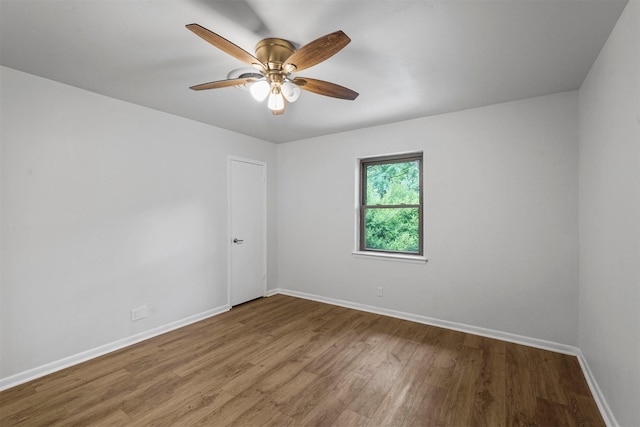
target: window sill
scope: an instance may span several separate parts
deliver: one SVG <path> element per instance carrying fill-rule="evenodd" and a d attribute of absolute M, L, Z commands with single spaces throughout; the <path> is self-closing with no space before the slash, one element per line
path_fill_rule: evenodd
<path fill-rule="evenodd" d="M 375 259 L 387 261 L 392 261 L 409 263 L 420 264 L 424 264 L 428 261 L 427 257 L 415 255 L 399 254 L 381 253 L 373 252 L 355 251 L 351 253 L 355 258 L 368 259 Z"/>

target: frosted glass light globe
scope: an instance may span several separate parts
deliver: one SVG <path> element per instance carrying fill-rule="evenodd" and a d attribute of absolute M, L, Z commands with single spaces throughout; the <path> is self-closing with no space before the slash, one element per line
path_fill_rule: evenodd
<path fill-rule="evenodd" d="M 274 91 L 273 90 L 269 96 L 268 103 L 268 108 L 273 111 L 279 111 L 284 109 L 284 99 L 282 93 Z"/>
<path fill-rule="evenodd" d="M 282 93 L 288 102 L 295 102 L 299 98 L 301 91 L 299 87 L 293 83 L 286 81 L 282 86 Z"/>
<path fill-rule="evenodd" d="M 254 99 L 260 102 L 264 101 L 270 93 L 270 87 L 269 83 L 265 80 L 261 80 L 254 83 L 250 85 L 250 93 Z"/>

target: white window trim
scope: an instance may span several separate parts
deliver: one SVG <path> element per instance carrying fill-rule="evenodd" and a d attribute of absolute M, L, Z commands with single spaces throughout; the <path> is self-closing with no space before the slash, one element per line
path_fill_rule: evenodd
<path fill-rule="evenodd" d="M 429 259 L 423 256 L 403 254 L 386 253 L 380 252 L 375 252 L 353 251 L 352 254 L 355 258 L 368 259 L 375 260 L 375 259 L 387 261 L 392 261 L 410 263 L 421 264 L 425 264 Z"/>
<path fill-rule="evenodd" d="M 424 255 L 401 254 L 369 251 L 359 251 L 360 227 L 360 170 L 361 160 L 374 157 L 400 155 L 418 153 L 425 154 L 420 150 L 413 150 L 404 152 L 376 154 L 356 157 L 354 171 L 354 249 L 351 254 L 354 258 L 374 260 L 390 261 L 420 264 L 427 264 L 428 258 Z M 426 244 L 425 233 L 426 227 L 423 222 L 423 244 Z M 424 173 L 423 176 L 423 181 L 421 184 L 424 193 Z M 424 208 L 424 200 L 423 202 L 423 210 Z M 426 247 L 422 249 L 426 251 Z"/>

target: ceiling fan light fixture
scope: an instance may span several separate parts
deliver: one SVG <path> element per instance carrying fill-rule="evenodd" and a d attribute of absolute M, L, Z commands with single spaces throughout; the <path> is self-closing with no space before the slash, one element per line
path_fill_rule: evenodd
<path fill-rule="evenodd" d="M 226 80 L 214 81 L 189 87 L 196 91 L 234 86 L 249 91 L 256 100 L 263 101 L 268 97 L 267 106 L 274 115 L 283 114 L 287 103 L 295 102 L 299 97 L 302 89 L 320 95 L 342 99 L 353 100 L 359 95 L 355 91 L 327 81 L 301 77 L 293 77 L 292 73 L 301 71 L 324 61 L 338 52 L 350 42 L 349 37 L 340 30 L 321 37 L 297 49 L 290 41 L 278 38 L 267 38 L 258 42 L 255 49 L 255 56 L 221 36 L 197 24 L 193 23 L 185 26 L 191 31 L 205 41 L 253 68 L 233 70 Z"/>
<path fill-rule="evenodd" d="M 299 97 L 301 92 L 300 88 L 295 84 L 289 81 L 285 81 L 282 86 L 282 94 L 287 101 L 292 103 L 296 101 Z"/>
<path fill-rule="evenodd" d="M 260 80 L 250 85 L 250 92 L 253 98 L 257 101 L 261 102 L 265 100 L 269 95 L 271 90 L 270 85 L 266 80 Z"/>
<path fill-rule="evenodd" d="M 283 96 L 279 87 L 273 87 L 269 96 L 267 106 L 272 112 L 276 112 L 284 110 L 285 106 L 285 100 Z"/>

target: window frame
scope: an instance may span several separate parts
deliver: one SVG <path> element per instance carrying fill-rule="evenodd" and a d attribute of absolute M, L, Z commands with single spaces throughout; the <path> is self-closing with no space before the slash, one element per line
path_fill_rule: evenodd
<path fill-rule="evenodd" d="M 393 258 L 424 259 L 424 223 L 423 170 L 424 160 L 422 151 L 361 158 L 358 161 L 359 173 L 358 218 L 357 254 L 380 256 L 384 256 Z M 366 234 L 365 219 L 367 210 L 382 208 L 391 209 L 414 208 L 418 208 L 418 239 L 419 245 L 418 252 L 395 251 L 380 249 L 370 249 L 366 248 L 365 241 Z M 419 204 L 379 205 L 366 205 L 367 189 L 367 166 L 372 165 L 396 163 L 405 163 L 418 160 L 419 166 Z"/>

